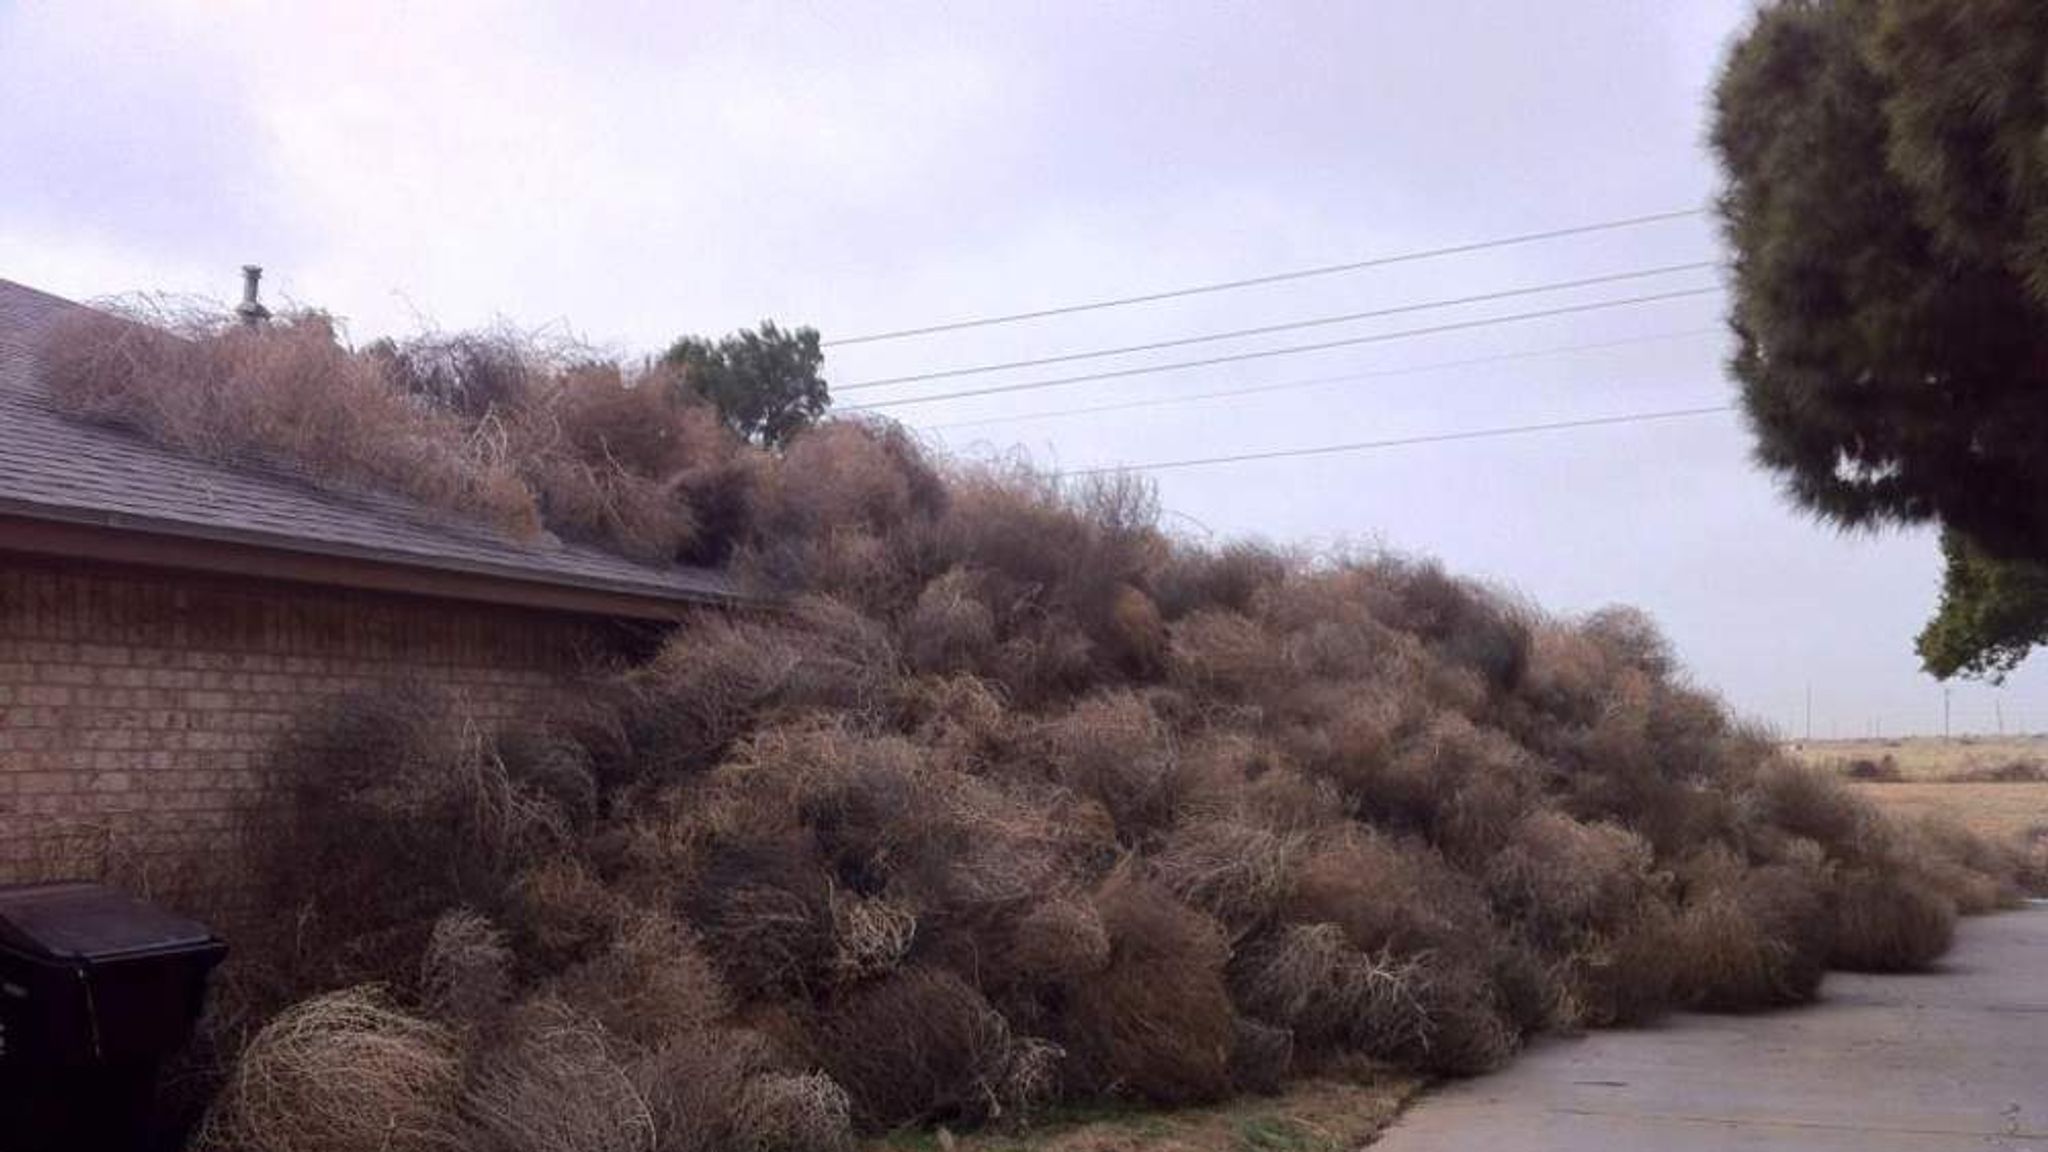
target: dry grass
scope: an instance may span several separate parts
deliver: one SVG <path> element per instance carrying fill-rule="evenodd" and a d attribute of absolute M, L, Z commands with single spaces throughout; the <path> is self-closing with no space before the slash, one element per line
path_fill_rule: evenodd
<path fill-rule="evenodd" d="M 1094 902 L 1070 896 L 1058 896 L 1031 907 L 1016 919 L 1002 956 L 1002 966 L 1014 979 L 1060 985 L 1106 969 L 1110 961 L 1111 947 L 1109 931 Z"/>
<path fill-rule="evenodd" d="M 1233 1012 L 1224 977 L 1228 950 L 1217 924 L 1176 901 L 1167 890 L 1124 869 L 1111 876 L 1093 898 L 1110 940 L 1108 965 L 1073 982 L 1066 1041 L 1085 1083 L 1091 1080 L 1158 1103 L 1184 1103 L 1219 1099 L 1228 1093 Z"/>
<path fill-rule="evenodd" d="M 657 1135 L 653 1111 L 625 1067 L 617 1060 L 603 1028 L 561 1005 L 543 1002 L 525 1007 L 505 1038 L 493 1045 L 463 1092 L 462 1111 L 485 1147 L 496 1152 L 655 1152 Z"/>
<path fill-rule="evenodd" d="M 2003 842 L 2017 841 L 2048 825 L 2048 784 L 1988 784 L 1909 783 L 1903 784 L 1853 784 L 1854 791 L 1889 813 L 1908 819 L 1938 817 L 1950 820 L 1978 835 Z"/>
<path fill-rule="evenodd" d="M 716 1029 L 676 1039 L 634 1061 L 631 1075 L 653 1118 L 659 1152 L 728 1152 L 734 1148 L 758 1152 L 843 1152 L 852 1146 L 851 1106 L 845 1091 L 827 1076 L 810 1072 L 790 1072 L 778 1068 L 773 1044 L 757 1032 Z"/>
<path fill-rule="evenodd" d="M 1274 829 L 1223 818 L 1183 822 L 1166 840 L 1156 859 L 1157 876 L 1180 898 L 1205 911 L 1229 928 L 1234 938 L 1242 938 L 1267 923 L 1288 900 L 1299 860 L 1307 853 L 1309 838 L 1304 832 Z"/>
<path fill-rule="evenodd" d="M 1184 784 L 1171 729 L 1144 699 L 1133 693 L 1119 692 L 1090 698 L 1044 726 L 1044 758 L 1052 778 L 1073 792 L 1101 804 L 1114 821 L 1118 839 L 1131 848 L 1148 842 L 1174 823 Z"/>
<path fill-rule="evenodd" d="M 931 460 L 901 429 L 858 421 L 820 427 L 771 460 L 718 442 L 663 381 L 491 345 L 387 350 L 386 378 L 511 445 L 550 522 L 668 556 L 728 547 L 743 573 L 794 594 L 771 612 L 686 619 L 650 657 L 584 684 L 553 724 L 485 732 L 427 693 L 401 693 L 313 714 L 275 758 L 280 804 L 259 823 L 257 918 L 272 931 L 237 939 L 215 1049 L 232 1064 L 245 1022 L 279 1021 L 247 1050 L 215 1115 L 283 1128 L 275 1148 L 355 1149 L 302 1142 L 337 1106 L 294 1069 L 354 1057 L 333 1091 L 389 1094 L 414 1129 L 486 1152 L 597 1147 L 677 1152 L 846 1148 L 853 1125 L 1011 1124 L 1028 1113 L 1134 1102 L 1186 1108 L 1376 1059 L 1413 1073 L 1465 1075 L 1496 1067 L 1537 1031 L 1638 1020 L 1679 1005 L 1742 1011 L 1810 998 L 1825 967 L 1922 968 L 1945 946 L 1953 916 L 2008 900 L 2025 862 L 1956 828 L 1901 829 L 1868 802 L 1912 796 L 1913 783 L 1856 790 L 1796 766 L 1684 679 L 1649 621 L 1624 609 L 1563 621 L 1427 563 L 1376 553 L 1312 560 L 1255 547 L 1193 548 L 1162 533 L 1150 489 L 1128 478 L 1072 483 L 1013 464 L 969 469 Z M 1313 1149 L 1354 1130 L 1283 1106 L 1214 1112 L 1161 1138 Z M 334 1014 L 323 993 L 372 979 L 394 991 L 308 1040 L 299 1011 Z M 1136 1146 L 1133 1132 L 1097 1130 L 1074 1147 Z M 427 1074 L 389 1076 L 400 1051 Z"/>
<path fill-rule="evenodd" d="M 1338 924 L 1293 924 L 1241 950 L 1232 965 L 1238 1003 L 1258 1018 L 1290 1030 L 1299 1044 L 1314 1051 L 1354 1050 L 1389 1058 L 1424 1047 L 1432 1026 L 1419 991 L 1426 977 L 1417 958 L 1365 952 L 1351 944 Z"/>
<path fill-rule="evenodd" d="M 1953 939 L 1956 917 L 1955 903 L 1929 885 L 1860 871 L 1840 879 L 1835 886 L 1834 935 L 1829 960 L 1833 967 L 1866 971 L 1911 971 L 1925 968 L 1947 951 Z"/>
<path fill-rule="evenodd" d="M 830 969 L 837 950 L 829 884 L 797 839 L 736 844 L 716 851 L 708 858 L 700 884 L 688 895 L 684 910 L 718 960 L 723 977 L 738 995 L 750 999 L 803 997 L 830 984 Z"/>
<path fill-rule="evenodd" d="M 1817 767 L 1854 774 L 1857 765 L 1890 765 L 1896 769 L 1899 780 L 1914 783 L 1960 780 L 1984 782 L 1984 777 L 2006 770 L 2022 776 L 2030 772 L 2048 772 L 2048 736 L 2029 735 L 2008 737 L 1906 737 L 1890 739 L 1793 741 L 1787 747 L 1794 756 Z"/>
<path fill-rule="evenodd" d="M 1811 998 L 1826 967 L 1923 968 L 1945 947 L 1954 914 L 2007 900 L 2018 863 L 1960 830 L 1897 828 L 1840 781 L 1790 764 L 1670 675 L 1657 641 L 1628 616 L 1583 629 L 1452 601 L 1486 594 L 1436 574 L 1373 563 L 1296 574 L 1247 598 L 1248 615 L 1197 608 L 1170 626 L 1172 657 L 1148 672 L 1129 634 L 1081 662 L 1094 691 L 1028 696 L 971 670 L 1053 627 L 996 611 L 954 630 L 958 603 L 992 605 L 1001 575 L 972 556 L 948 558 L 893 617 L 816 597 L 775 618 L 707 618 L 593 695 L 599 721 L 512 740 L 453 725 L 417 697 L 311 725 L 283 762 L 300 782 L 273 871 L 321 948 L 353 966 L 288 970 L 284 984 L 326 981 L 375 961 L 413 982 L 421 1008 L 475 1049 L 465 1087 L 510 1116 L 589 1076 L 588 1113 L 567 1107 L 525 1127 L 566 1149 L 588 1140 L 668 1149 L 826 1145 L 858 1126 L 1009 1123 L 1041 1106 L 1123 1099 L 1176 1107 L 1262 1091 L 1344 1060 L 1375 1059 L 1418 1072 L 1464 1076 L 1498 1066 L 1534 1031 L 1639 1020 L 1676 1005 L 1740 1011 Z M 1148 627 L 1110 581 L 1095 625 L 1057 616 L 1082 637 Z M 308 866 L 317 860 L 364 898 L 337 907 Z M 1042 492 L 1004 507 L 1003 516 L 1048 516 Z M 566 1033 L 530 1041 L 549 1011 L 569 1013 Z"/>
<path fill-rule="evenodd" d="M 479 416 L 479 432 L 502 435 L 506 453 L 535 497 L 549 527 L 564 537 L 607 546 L 635 558 L 656 562 L 723 552 L 730 514 L 721 507 L 754 483 L 753 459 L 726 435 L 709 409 L 686 402 L 683 382 L 672 370 L 657 368 L 636 376 L 608 363 L 542 364 L 523 390 Z"/>
<path fill-rule="evenodd" d="M 970 986 L 948 972 L 911 970 L 861 988 L 833 1011 L 822 1026 L 819 1038 L 827 1069 L 850 1093 L 857 1117 L 870 1131 L 932 1121 L 976 1123 L 1030 1106 L 1032 1092 L 1049 1087 L 1032 1064 L 1031 1048 L 1017 1044 L 1004 1017 Z"/>
<path fill-rule="evenodd" d="M 1251 609 L 1255 596 L 1286 579 L 1297 563 L 1274 549 L 1249 541 L 1232 542 L 1214 550 L 1185 541 L 1177 541 L 1156 575 L 1155 590 L 1158 606 L 1168 618 L 1177 620 L 1198 609 L 1217 608 L 1241 613 Z"/>
<path fill-rule="evenodd" d="M 1688 1004 L 1708 1010 L 1739 1011 L 1805 1002 L 1813 997 L 1824 974 L 1833 938 L 1821 879 L 1795 864 L 1750 868 L 1718 848 L 1688 866 L 1689 891 L 1673 932 L 1676 989 Z"/>
<path fill-rule="evenodd" d="M 255 329 L 227 317 L 144 300 L 70 318 L 49 335 L 39 353 L 54 399 L 78 417 L 125 426 L 172 447 L 212 458 L 285 469 L 327 489 L 399 493 L 432 510 L 483 521 L 524 539 L 545 529 L 650 562 L 720 560 L 734 545 L 761 468 L 759 456 L 730 435 L 671 368 L 631 372 L 584 349 L 554 347 L 510 331 L 451 336 L 436 333 L 356 351 L 343 342 L 330 316 L 296 311 Z"/>
<path fill-rule="evenodd" d="M 857 420 L 831 420 L 789 445 L 778 466 L 766 474 L 749 506 L 743 567 L 772 586 L 832 595 L 861 604 L 899 608 L 919 595 L 929 575 L 920 562 L 924 535 L 900 530 L 911 523 L 935 521 L 949 500 L 949 490 L 906 433 L 892 424 Z"/>
<path fill-rule="evenodd" d="M 374 988 L 357 988 L 326 994 L 293 1006 L 266 1024 L 241 1054 L 235 1071 L 207 1120 L 198 1146 L 222 1152 L 438 1152 L 463 1147 L 455 1110 L 463 1065 L 452 1034 L 436 1024 L 402 1013 Z"/>
<path fill-rule="evenodd" d="M 753 1152 L 840 1152 L 853 1146 L 852 1106 L 845 1090 L 823 1073 L 768 1073 L 751 1078 L 744 1086 L 737 1101 L 739 1145 Z"/>
<path fill-rule="evenodd" d="M 1557 812 L 1536 812 L 1523 819 L 1485 868 L 1483 879 L 1492 902 L 1509 920 L 1553 947 L 1567 950 L 1586 936 L 1612 935 L 1638 917 L 1654 892 L 1653 853 L 1643 838 L 1610 823 L 1583 824 Z"/>
<path fill-rule="evenodd" d="M 503 892 L 501 902 L 507 922 L 517 929 L 511 936 L 521 955 L 543 970 L 559 971 L 594 955 L 607 944 L 627 911 L 620 895 L 599 881 L 579 859 L 560 854 L 546 856 L 514 877 Z"/>
<path fill-rule="evenodd" d="M 1851 787 L 1880 810 L 1901 821 L 1934 828 L 1936 834 L 1963 842 L 1950 852 L 1989 853 L 2004 858 L 1992 869 L 2009 873 L 2006 885 L 1993 884 L 1989 898 L 1981 891 L 1976 898 L 1951 891 L 1966 912 L 1982 912 L 1996 906 L 2013 888 L 2038 895 L 2048 893 L 2048 783 L 1927 783 L 1855 784 Z"/>
<path fill-rule="evenodd" d="M 330 318 L 311 312 L 290 315 L 263 329 L 250 329 L 223 318 L 184 312 L 143 301 L 117 315 L 84 311 L 64 321 L 47 337 L 42 360 L 53 398 L 68 410 L 87 419 L 124 425 L 181 450 L 219 460 L 259 462 L 300 473 L 317 483 L 345 490 L 399 492 L 432 507 L 485 520 L 517 535 L 531 536 L 541 524 L 537 503 L 493 445 L 470 435 L 458 420 L 413 403 L 388 384 L 377 365 L 340 345 Z"/>
<path fill-rule="evenodd" d="M 1474 880 L 1458 872 L 1437 852 L 1416 842 L 1348 833 L 1335 837 L 1303 862 L 1286 915 L 1296 923 L 1331 926 L 1348 949 L 1326 970 L 1344 983 L 1321 994 L 1343 1002 L 1347 985 L 1373 993 L 1359 1002 L 1376 1006 L 1389 1003 L 1380 993 L 1383 970 L 1401 973 L 1401 995 L 1421 1006 L 1408 1027 L 1386 1028 L 1384 1019 L 1368 1017 L 1354 1023 L 1336 1019 L 1354 1045 L 1371 1039 L 1371 1052 L 1437 1073 L 1468 1074 L 1495 1066 L 1513 1051 L 1519 1036 L 1504 1014 L 1510 1004 L 1494 975 L 1506 944 Z M 1314 972 L 1320 964 L 1294 970 Z"/>
<path fill-rule="evenodd" d="M 437 1017 L 473 1025 L 491 1020 L 511 997 L 513 955 L 502 932 L 482 916 L 467 909 L 456 909 L 438 918 L 430 935 L 423 958 L 420 985 L 423 1002 Z"/>
<path fill-rule="evenodd" d="M 546 795 L 512 774 L 490 735 L 477 728 L 445 694 L 414 684 L 395 687 L 341 703 L 323 704 L 273 753 L 271 787 L 284 801 L 283 810 L 251 811 L 247 835 L 259 884 L 254 896 L 265 915 L 259 928 L 275 937 L 262 949 L 291 983 L 323 989 L 363 982 L 410 988 L 420 976 L 422 956 L 437 917 L 454 908 L 490 909 L 499 901 L 521 860 L 545 857 L 568 840 L 570 820 Z"/>
<path fill-rule="evenodd" d="M 994 611 L 983 599 L 974 573 L 958 566 L 926 585 L 903 625 L 906 654 L 912 665 L 921 671 L 935 673 L 970 672 L 984 665 L 997 645 L 997 623 Z"/>
<path fill-rule="evenodd" d="M 831 900 L 835 951 L 832 962 L 835 979 L 852 983 L 892 972 L 901 966 L 917 939 L 918 915 L 907 903 L 886 898 L 858 896 L 835 891 Z"/>
<path fill-rule="evenodd" d="M 1228 1065 L 1232 1086 L 1236 1091 L 1272 1095 L 1281 1093 L 1296 1069 L 1295 1035 L 1291 1029 L 1242 1016 L 1233 1020 L 1233 1036 Z"/>
<path fill-rule="evenodd" d="M 567 970 L 554 989 L 566 1004 L 588 1017 L 606 1033 L 654 1048 L 669 1037 L 691 1034 L 709 1028 L 727 1013 L 728 995 L 712 963 L 703 955 L 693 934 L 670 915 L 642 910 L 621 925 L 610 947 L 597 957 Z"/>
<path fill-rule="evenodd" d="M 741 736 L 775 714 L 821 708 L 862 716 L 886 708 L 897 663 L 896 650 L 888 635 L 874 623 L 835 602 L 811 599 L 795 602 L 780 622 L 719 617 L 707 620 L 691 631 L 689 642 L 665 645 L 655 658 L 620 679 L 617 696 L 620 743 L 600 765 L 600 775 L 615 783 L 628 779 L 656 781 L 709 768 Z"/>

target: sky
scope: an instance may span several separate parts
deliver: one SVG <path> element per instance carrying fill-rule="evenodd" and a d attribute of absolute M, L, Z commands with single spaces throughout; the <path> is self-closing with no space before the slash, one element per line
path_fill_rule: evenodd
<path fill-rule="evenodd" d="M 266 266 L 266 297 L 332 310 L 355 338 L 494 323 L 561 331 L 628 354 L 773 319 L 837 338 L 1142 294 L 1708 206 L 1718 181 L 1705 138 L 1711 78 L 1750 9 L 1738 0 L 1355 0 L 1345 3 L 488 3 L 0 3 L 0 276 L 80 299 L 149 290 L 233 299 L 243 262 Z M 877 404 L 940 448 L 971 457 L 1017 453 L 1059 470 L 1147 464 L 1732 405 L 1720 292 L 1518 319 L 1509 316 L 1717 286 L 1723 250 L 1711 217 L 1694 217 L 1055 318 L 827 349 L 841 404 Z M 1941 571 L 1931 532 L 1845 535 L 1795 510 L 1752 464 L 1739 416 L 1718 414 L 1152 472 L 1175 531 L 1327 551 L 1374 546 L 1424 554 L 1565 614 L 1631 602 L 1657 617 L 1698 681 L 1790 737 L 1941 732 L 1945 689 L 1919 671 L 1911 641 L 1935 602 Z M 1142 353 L 865 389 L 875 380 L 1452 300 L 1626 273 L 1642 277 Z M 1945 695 L 1954 731 L 2048 729 L 2048 674 L 2030 664 L 1999 689 L 1960 683 Z M 959 399 L 910 403 L 919 396 L 1364 337 L 1347 346 Z"/>

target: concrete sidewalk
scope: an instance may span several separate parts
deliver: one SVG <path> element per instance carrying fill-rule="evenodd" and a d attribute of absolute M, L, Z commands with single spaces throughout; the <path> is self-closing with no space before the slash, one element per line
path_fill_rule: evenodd
<path fill-rule="evenodd" d="M 1731 1149 L 1818 1152 L 1917 1152 L 1966 1149 L 2048 1149 L 2048 908 L 2035 907 L 1964 921 L 1955 948 L 1935 972 L 1908 976 L 1829 975 L 1818 1006 L 1757 1016 L 1679 1016 L 1651 1029 L 1541 1042 L 1498 1074 L 1447 1086 L 1425 1098 L 1375 1146 L 1375 1152 L 1700 1152 Z"/>

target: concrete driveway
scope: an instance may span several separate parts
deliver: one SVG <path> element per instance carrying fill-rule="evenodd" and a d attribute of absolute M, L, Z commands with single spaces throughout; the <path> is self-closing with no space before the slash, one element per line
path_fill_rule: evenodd
<path fill-rule="evenodd" d="M 1754 1150 L 1889 1152 L 1972 1149 L 2048 1149 L 2048 909 L 2038 906 L 1963 922 L 1955 948 L 1936 972 L 1906 976 L 1829 975 L 1818 1006 L 1747 1017 L 1678 1016 L 1654 1028 L 1541 1042 L 1499 1074 L 1447 1086 L 1425 1098 L 1375 1146 L 1375 1152 L 1560 1152 Z"/>

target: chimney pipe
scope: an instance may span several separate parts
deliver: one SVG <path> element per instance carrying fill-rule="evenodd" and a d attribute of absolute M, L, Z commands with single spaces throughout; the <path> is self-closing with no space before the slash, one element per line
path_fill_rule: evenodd
<path fill-rule="evenodd" d="M 245 324 L 251 326 L 259 325 L 270 318 L 271 312 L 259 301 L 259 286 L 262 273 L 261 266 L 251 264 L 243 266 L 244 285 L 242 302 L 235 311 Z"/>

